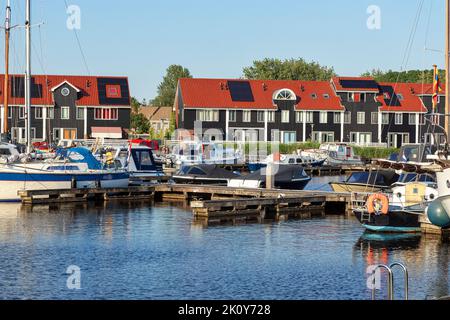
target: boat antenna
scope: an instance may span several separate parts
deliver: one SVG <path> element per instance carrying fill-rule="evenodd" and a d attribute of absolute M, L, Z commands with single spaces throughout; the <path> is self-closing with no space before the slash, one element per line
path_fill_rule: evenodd
<path fill-rule="evenodd" d="M 25 102 L 26 124 L 26 131 L 27 153 L 31 152 L 32 147 L 31 132 L 31 7 L 30 0 L 26 0 L 26 19 L 25 23 L 26 37 L 25 35 L 26 43 L 26 60 L 25 83 Z"/>

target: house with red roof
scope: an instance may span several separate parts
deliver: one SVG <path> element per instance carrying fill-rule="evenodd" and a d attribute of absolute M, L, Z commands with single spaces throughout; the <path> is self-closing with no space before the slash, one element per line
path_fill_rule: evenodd
<path fill-rule="evenodd" d="M 177 126 L 199 135 L 204 140 L 267 141 L 278 141 L 282 143 L 304 142 L 310 140 L 320 142 L 347 142 L 362 145 L 382 144 L 398 147 L 405 143 L 420 142 L 430 138 L 427 134 L 430 126 L 425 117 L 431 112 L 431 85 L 407 84 L 380 83 L 369 77 L 336 77 L 326 81 L 292 81 L 270 80 L 218 79 L 179 79 L 174 108 L 177 113 Z M 439 112 L 444 106 L 444 99 L 440 99 Z M 444 119 L 438 119 L 443 123 Z"/>
<path fill-rule="evenodd" d="M 34 141 L 44 141 L 57 142 L 62 139 L 107 138 L 123 138 L 130 127 L 131 103 L 128 79 L 124 77 L 76 76 L 52 75 L 36 75 L 32 77 L 31 92 L 31 114 L 29 115 L 31 123 L 31 135 Z M 25 138 L 25 120 L 27 116 L 25 108 L 24 75 L 10 75 L 8 92 L 0 91 L 1 110 L 0 114 L 2 130 L 4 133 L 4 116 L 8 117 L 8 130 L 11 134 L 11 140 L 15 142 L 22 142 Z M 6 113 L 3 104 L 5 94 L 8 94 L 8 109 Z M 0 88 L 4 89 L 4 75 L 0 75 Z"/>

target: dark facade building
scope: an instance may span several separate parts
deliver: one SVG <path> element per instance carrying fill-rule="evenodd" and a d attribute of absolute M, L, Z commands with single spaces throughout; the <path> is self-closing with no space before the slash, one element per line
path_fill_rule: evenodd
<path fill-rule="evenodd" d="M 128 81 L 127 77 L 61 76 L 50 76 L 37 75 L 32 77 L 31 102 L 31 136 L 34 141 L 47 141 L 56 142 L 62 139 L 108 138 L 121 138 L 125 137 L 130 127 L 131 103 Z M 8 130 L 11 134 L 11 139 L 15 142 L 23 142 L 26 138 L 25 134 L 26 112 L 24 105 L 24 77 L 20 75 L 11 75 L 9 85 Z M 4 98 L 3 90 L 0 95 L 1 111 L 1 128 L 4 133 L 4 120 L 5 112 L 3 104 Z M 0 87 L 4 88 L 4 76 L 0 75 Z"/>
<path fill-rule="evenodd" d="M 241 141 L 278 141 L 282 143 L 304 142 L 308 140 L 320 142 L 345 142 L 363 145 L 385 145 L 398 147 L 405 143 L 417 143 L 443 137 L 443 129 L 431 125 L 431 121 L 438 121 L 443 128 L 445 121 L 444 117 L 431 117 L 432 109 L 432 84 L 380 83 L 371 78 L 335 77 L 328 82 L 310 81 L 235 80 L 221 79 L 180 79 L 175 100 L 175 107 L 177 114 L 178 127 L 193 132 L 196 127 L 201 127 L 203 137 L 220 134 L 222 139 Z M 437 113 L 444 114 L 444 98 L 445 93 L 441 92 Z M 432 126 L 435 130 L 435 135 L 431 136 Z"/>

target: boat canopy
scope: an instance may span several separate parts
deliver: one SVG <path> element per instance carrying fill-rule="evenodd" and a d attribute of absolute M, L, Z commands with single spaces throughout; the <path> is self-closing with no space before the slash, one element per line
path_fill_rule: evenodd
<path fill-rule="evenodd" d="M 382 170 L 378 171 L 364 172 L 356 172 L 350 175 L 346 183 L 352 183 L 363 184 L 383 186 L 389 186 L 398 181 L 399 175 L 394 172 L 390 170 L 389 171 Z"/>
<path fill-rule="evenodd" d="M 66 159 L 73 163 L 85 163 L 88 165 L 88 169 L 93 170 L 99 170 L 103 169 L 102 163 L 95 158 L 91 151 L 85 148 L 79 147 L 74 148 L 64 149 L 58 149 L 55 154 L 61 158 Z"/>
<path fill-rule="evenodd" d="M 275 175 L 275 182 L 289 182 L 293 180 L 308 179 L 310 178 L 306 173 L 303 167 L 296 165 L 278 165 L 278 169 Z M 267 169 L 265 168 L 257 171 L 246 176 L 241 178 L 242 180 L 253 181 L 257 181 L 266 182 L 267 177 L 266 175 Z"/>
<path fill-rule="evenodd" d="M 178 175 L 189 176 L 207 177 L 221 179 L 232 179 L 240 176 L 235 173 L 231 172 L 216 165 L 200 164 L 201 165 L 184 166 L 178 171 Z"/>

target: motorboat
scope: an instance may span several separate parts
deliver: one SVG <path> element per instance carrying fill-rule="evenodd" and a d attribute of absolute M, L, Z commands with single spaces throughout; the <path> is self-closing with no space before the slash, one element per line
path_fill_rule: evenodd
<path fill-rule="evenodd" d="M 10 144 L 0 144 L 0 202 L 20 201 L 19 191 L 28 190 L 52 190 L 78 188 L 123 188 L 128 187 L 129 181 L 129 175 L 126 171 L 113 169 L 105 169 L 103 165 L 96 159 L 88 149 L 82 148 L 61 149 L 56 151 L 56 158 L 43 161 L 32 161 L 28 155 L 20 154 L 15 146 Z"/>
<path fill-rule="evenodd" d="M 235 173 L 222 168 L 217 165 L 203 164 L 193 165 L 184 166 L 176 173 L 171 177 L 176 183 L 185 184 L 199 184 L 220 185 L 227 186 L 228 182 L 232 179 L 238 178 L 240 176 Z"/>
<path fill-rule="evenodd" d="M 266 168 L 268 163 L 298 165 L 304 167 L 310 167 L 314 168 L 323 166 L 327 158 L 318 159 L 320 158 L 312 157 L 307 155 L 297 154 L 282 154 L 276 153 L 267 157 L 264 161 L 260 162 L 248 162 L 248 169 L 251 173 L 259 170 L 263 168 Z"/>
<path fill-rule="evenodd" d="M 319 150 L 306 150 L 302 152 L 302 155 L 307 156 L 318 159 L 326 158 L 325 163 L 326 165 L 335 166 L 349 165 L 352 166 L 361 166 L 365 164 L 360 157 L 355 155 L 353 147 L 347 144 L 343 143 L 329 143 L 320 145 Z"/>
<path fill-rule="evenodd" d="M 342 182 L 330 182 L 330 185 L 334 192 L 376 192 L 383 191 L 389 189 L 392 185 L 398 181 L 399 175 L 395 171 L 391 170 L 375 170 L 377 171 L 361 172 L 354 172 L 348 177 L 346 181 Z"/>
<path fill-rule="evenodd" d="M 182 141 L 173 147 L 171 154 L 171 162 L 178 166 L 202 164 L 243 164 L 245 163 L 243 151 L 226 147 L 224 144 L 212 142 Z"/>
<path fill-rule="evenodd" d="M 294 165 L 277 165 L 273 167 L 274 177 L 274 187 L 278 189 L 299 190 L 303 190 L 310 181 L 312 179 L 307 174 L 302 166 Z M 231 180 L 228 184 L 229 187 L 260 188 L 265 188 L 267 179 L 267 168 L 263 168 L 253 173 Z"/>
<path fill-rule="evenodd" d="M 426 170 L 418 164 L 393 162 L 386 160 L 377 160 L 377 164 L 382 164 L 385 169 L 391 165 L 403 172 L 398 181 L 392 185 L 390 192 L 352 194 L 353 211 L 356 217 L 363 227 L 372 232 L 395 233 L 412 233 L 421 232 L 420 222 L 429 205 L 439 197 L 439 191 L 436 180 L 434 177 L 432 171 Z"/>

